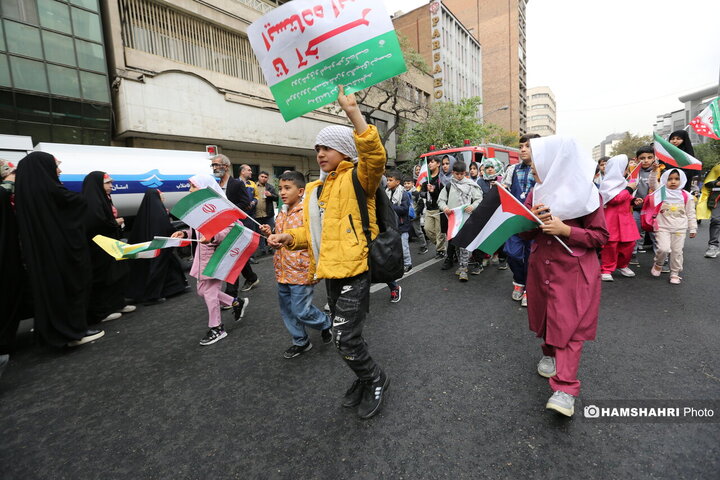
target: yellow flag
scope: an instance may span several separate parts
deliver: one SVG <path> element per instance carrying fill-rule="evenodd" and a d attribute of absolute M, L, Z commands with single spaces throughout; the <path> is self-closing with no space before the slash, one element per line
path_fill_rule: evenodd
<path fill-rule="evenodd" d="M 125 243 L 112 238 L 100 235 L 96 235 L 93 239 L 94 242 L 104 250 L 104 251 L 117 260 L 122 260 L 125 253 L 125 248 L 129 245 Z"/>

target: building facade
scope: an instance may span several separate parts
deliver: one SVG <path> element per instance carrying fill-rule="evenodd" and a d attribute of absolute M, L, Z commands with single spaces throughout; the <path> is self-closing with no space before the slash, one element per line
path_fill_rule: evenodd
<path fill-rule="evenodd" d="M 433 100 L 438 101 L 446 100 L 456 102 L 469 97 L 482 97 L 482 51 L 480 43 L 442 2 L 435 0 L 428 4 L 393 18 L 393 23 L 398 33 L 408 39 L 410 45 L 422 55 L 430 66 L 433 79 Z M 481 107 L 478 113 L 478 118 L 482 117 L 483 111 Z"/>
<path fill-rule="evenodd" d="M 687 127 L 691 121 L 703 111 L 712 100 L 720 95 L 720 89 L 718 85 L 714 85 L 679 97 L 678 100 L 684 104 L 684 108 L 657 116 L 656 122 L 653 126 L 653 131 L 666 139 L 672 131 L 683 129 Z M 708 142 L 711 138 L 699 135 L 690 127 L 687 128 L 690 135 L 690 139 L 693 144 L 699 144 Z"/>
<path fill-rule="evenodd" d="M 526 35 L 526 7 L 528 0 L 444 0 L 446 5 L 479 41 L 483 48 L 482 64 L 483 78 L 483 98 L 486 121 L 497 124 L 508 130 L 523 133 L 527 132 Z"/>
<path fill-rule="evenodd" d="M 542 136 L 552 135 L 556 134 L 556 121 L 557 117 L 555 96 L 550 88 L 546 86 L 528 88 L 528 98 L 527 133 L 536 133 Z"/>
<path fill-rule="evenodd" d="M 111 122 L 112 116 L 111 99 L 106 61 L 102 21 L 97 0 L 1 0 L 0 6 L 0 134 L 31 136 L 35 142 L 77 143 L 107 145 L 111 142 Z"/>
<path fill-rule="evenodd" d="M 596 161 L 605 156 L 610 156 L 612 149 L 630 132 L 624 132 L 620 133 L 616 133 L 608 135 L 600 144 L 593 147 L 592 154 L 594 160 Z"/>

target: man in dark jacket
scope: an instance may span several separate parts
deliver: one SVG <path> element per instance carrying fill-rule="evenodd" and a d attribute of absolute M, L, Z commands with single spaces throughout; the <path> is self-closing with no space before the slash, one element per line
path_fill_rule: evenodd
<path fill-rule="evenodd" d="M 279 198 L 274 186 L 268 182 L 269 174 L 264 171 L 260 171 L 258 178 L 258 182 L 256 188 L 258 199 L 255 215 L 256 220 L 262 225 L 269 225 L 272 231 L 275 227 L 275 214 L 274 209 L 275 203 Z M 263 254 L 271 253 L 268 248 L 264 238 L 262 236 L 258 250 Z"/>
<path fill-rule="evenodd" d="M 227 156 L 221 154 L 211 158 L 211 166 L 213 170 L 213 175 L 219 179 L 220 186 L 225 190 L 227 198 L 234 204 L 244 212 L 249 213 L 252 206 L 252 199 L 243 181 L 233 178 L 231 174 L 232 170 L 232 164 Z M 258 277 L 252 269 L 250 262 L 247 263 L 240 273 L 245 280 L 241 290 L 248 291 L 259 283 Z M 235 284 L 228 284 L 226 287 L 226 293 L 237 298 L 238 291 L 239 277 Z M 244 226 L 253 230 L 253 222 L 249 218 L 242 221 Z"/>
<path fill-rule="evenodd" d="M 412 267 L 412 261 L 409 248 L 409 233 L 412 227 L 411 219 L 409 218 L 409 214 L 411 202 L 410 194 L 401 186 L 402 179 L 400 173 L 396 171 L 392 171 L 386 175 L 387 180 L 386 193 L 391 202 L 392 207 L 398 218 L 398 225 L 401 236 L 402 242 L 405 272 L 408 272 Z"/>

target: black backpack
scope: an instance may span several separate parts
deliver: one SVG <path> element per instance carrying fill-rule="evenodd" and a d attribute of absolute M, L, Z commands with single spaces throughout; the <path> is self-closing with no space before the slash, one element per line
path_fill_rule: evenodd
<path fill-rule="evenodd" d="M 357 174 L 357 166 L 352 170 L 352 178 L 361 216 L 362 227 L 368 244 L 368 262 L 372 283 L 386 283 L 402 278 L 404 271 L 403 254 L 401 236 L 398 227 L 398 219 L 385 192 L 379 186 L 375 194 L 376 220 L 380 232 L 375 239 L 371 241 L 371 235 L 366 195 L 359 181 Z"/>

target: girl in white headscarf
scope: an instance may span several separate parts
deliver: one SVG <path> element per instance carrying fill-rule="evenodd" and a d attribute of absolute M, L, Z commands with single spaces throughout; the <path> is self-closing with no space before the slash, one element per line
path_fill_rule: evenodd
<path fill-rule="evenodd" d="M 230 231 L 230 225 L 210 239 L 206 238 L 193 229 L 189 229 L 173 233 L 172 238 L 198 238 L 199 242 L 193 245 L 194 249 L 193 262 L 190 272 L 191 276 L 197 278 L 197 294 L 204 299 L 208 312 L 208 325 L 209 329 L 205 336 L 200 340 L 200 345 L 205 346 L 213 344 L 227 336 L 221 317 L 221 306 L 232 307 L 236 322 L 242 316 L 249 302 L 248 298 L 238 299 L 226 294 L 222 291 L 223 281 L 202 274 L 217 248 Z M 225 198 L 225 193 L 219 185 L 217 179 L 207 174 L 199 174 L 190 178 L 190 192 L 208 188 Z"/>
<path fill-rule="evenodd" d="M 663 173 L 659 183 L 666 188 L 662 191 L 657 192 L 656 196 L 663 200 L 657 206 L 656 221 L 654 226 L 657 249 L 651 273 L 655 277 L 660 276 L 665 259 L 670 254 L 670 284 L 680 284 L 682 279 L 679 275 L 683 268 L 683 251 L 685 236 L 689 233 L 689 238 L 696 238 L 697 226 L 694 197 L 682 189 L 688 180 L 682 169 L 670 168 Z"/>
<path fill-rule="evenodd" d="M 595 339 L 600 301 L 600 266 L 596 251 L 607 242 L 608 234 L 597 188 L 593 185 L 594 163 L 571 138 L 552 136 L 530 140 L 531 153 L 536 184 L 526 199 L 526 206 L 530 207 L 543 223 L 540 228 L 520 235 L 527 240 L 534 239 L 529 260 L 526 288 L 530 329 L 545 341 L 542 346 L 543 355 L 537 367 L 538 374 L 548 378 L 553 392 L 545 407 L 570 417 L 574 412 L 574 401 L 581 389 L 577 374 L 584 341 Z M 559 237 L 573 250 L 569 254 L 555 237 Z"/>
<path fill-rule="evenodd" d="M 599 189 L 604 204 L 606 225 L 610 235 L 609 241 L 603 248 L 601 256 L 603 281 L 613 281 L 612 272 L 618 269 L 621 275 L 634 278 L 635 274 L 629 267 L 636 241 L 641 237 L 632 213 L 633 196 L 635 184 L 629 186 L 625 176 L 629 159 L 623 154 L 610 158 L 607 162 L 604 176 Z"/>

